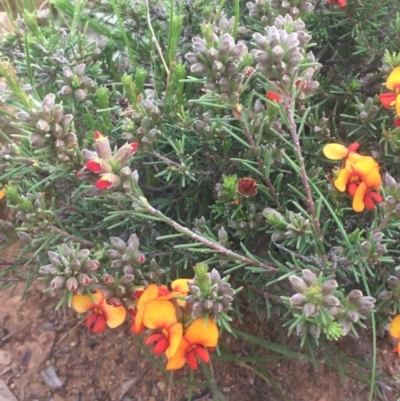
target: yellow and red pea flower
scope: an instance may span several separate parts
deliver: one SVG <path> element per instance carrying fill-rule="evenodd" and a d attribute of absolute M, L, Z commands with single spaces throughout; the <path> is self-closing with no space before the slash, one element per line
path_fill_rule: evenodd
<path fill-rule="evenodd" d="M 171 358 L 176 352 L 181 341 L 183 333 L 183 328 L 182 323 L 178 322 L 176 306 L 168 299 L 155 299 L 150 301 L 146 304 L 145 311 L 143 318 L 143 325 L 147 328 L 153 330 L 159 330 L 159 332 L 150 336 L 145 343 L 148 344 L 155 343 L 155 346 L 153 350 L 154 353 L 159 354 L 165 352 L 167 358 Z"/>
<path fill-rule="evenodd" d="M 394 108 L 396 113 L 397 117 L 400 117 L 400 66 L 394 68 L 388 77 L 385 84 L 386 88 L 394 92 L 381 93 L 378 97 L 383 107 L 388 108 Z M 400 118 L 395 118 L 395 125 L 400 127 Z"/>
<path fill-rule="evenodd" d="M 97 189 L 101 189 L 105 190 L 110 189 L 119 185 L 121 181 L 120 177 L 118 175 L 111 173 L 106 173 L 101 175 L 99 180 L 95 182 L 95 186 Z"/>
<path fill-rule="evenodd" d="M 198 359 L 206 363 L 208 363 L 210 359 L 209 351 L 214 349 L 218 343 L 219 331 L 215 322 L 211 319 L 198 318 L 187 328 L 182 338 L 176 353 L 168 360 L 166 368 L 168 370 L 176 370 L 182 368 L 185 364 L 186 361 L 191 369 L 198 369 Z"/>
<path fill-rule="evenodd" d="M 382 179 L 379 170 L 380 168 L 378 164 L 372 157 L 363 156 L 342 168 L 334 182 L 336 189 L 341 192 L 346 192 L 353 197 L 352 207 L 354 211 L 361 212 L 365 209 L 370 210 L 374 208 L 376 204 L 381 203 L 383 200 L 381 195 L 373 191 L 382 189 L 381 188 Z"/>
<path fill-rule="evenodd" d="M 350 164 L 362 156 L 357 153 L 357 151 L 360 145 L 358 143 L 354 143 L 347 147 L 341 144 L 332 143 L 324 146 L 323 153 L 328 159 L 333 160 L 343 160 L 344 164 Z"/>
<path fill-rule="evenodd" d="M 106 299 L 101 291 L 98 290 L 90 296 L 88 295 L 73 295 L 72 300 L 72 308 L 78 313 L 92 312 L 86 319 L 86 325 L 88 329 L 95 333 L 103 332 L 107 326 L 110 328 L 115 328 L 121 325 L 125 321 L 126 315 L 126 309 L 122 306 L 118 306 L 116 307 L 108 304 Z"/>

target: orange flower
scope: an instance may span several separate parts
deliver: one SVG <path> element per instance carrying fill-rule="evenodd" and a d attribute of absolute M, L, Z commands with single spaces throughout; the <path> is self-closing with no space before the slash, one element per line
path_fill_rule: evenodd
<path fill-rule="evenodd" d="M 257 182 L 255 179 L 248 177 L 244 177 L 239 180 L 237 190 L 240 194 L 247 197 L 251 196 L 255 196 L 257 193 L 257 189 L 256 184 L 257 186 Z"/>
<path fill-rule="evenodd" d="M 396 116 L 400 116 L 400 66 L 394 68 L 389 75 L 386 82 L 386 87 L 394 93 L 384 93 L 378 96 L 378 97 L 384 108 L 390 108 L 394 107 L 396 112 Z"/>
<path fill-rule="evenodd" d="M 376 203 L 379 203 L 383 201 L 382 196 L 372 190 L 380 190 L 382 180 L 379 171 L 379 164 L 371 157 L 363 156 L 354 161 L 354 163 L 346 165 L 346 167 L 341 169 L 334 183 L 336 189 L 342 192 L 347 191 L 348 194 L 353 197 L 353 202 L 352 206 L 354 211 L 361 212 L 365 209 L 369 210 L 374 208 Z"/>
<path fill-rule="evenodd" d="M 105 190 L 110 189 L 119 185 L 121 181 L 120 177 L 115 174 L 111 173 L 104 173 L 106 174 L 102 174 L 100 179 L 95 183 L 95 187 L 98 189 L 103 189 Z"/>
<path fill-rule="evenodd" d="M 143 325 L 149 329 L 160 330 L 159 333 L 151 335 L 145 342 L 147 344 L 155 343 L 154 353 L 159 354 L 165 352 L 167 358 L 171 358 L 175 354 L 182 339 L 183 329 L 182 323 L 178 322 L 177 311 L 172 302 L 168 300 L 156 299 L 146 303 L 145 312 L 143 318 Z"/>
<path fill-rule="evenodd" d="M 266 95 L 267 98 L 272 101 L 278 102 L 282 102 L 282 100 L 281 96 L 276 93 L 272 91 L 268 91 Z"/>
<path fill-rule="evenodd" d="M 344 7 L 347 5 L 347 0 L 326 0 L 326 3 L 334 5 L 337 5 L 343 8 Z"/>
<path fill-rule="evenodd" d="M 217 325 L 213 320 L 209 319 L 206 322 L 204 318 L 198 318 L 188 327 L 182 339 L 176 352 L 172 358 L 169 358 L 166 368 L 168 370 L 176 370 L 182 368 L 187 360 L 191 369 L 197 369 L 198 366 L 197 357 L 205 363 L 209 362 L 210 358 L 208 350 L 213 348 L 218 344 L 219 331 Z"/>
<path fill-rule="evenodd" d="M 156 284 L 152 284 L 147 287 L 140 296 L 137 305 L 137 310 L 134 323 L 132 324 L 131 329 L 134 333 L 139 334 L 145 327 L 144 323 L 144 319 L 146 312 L 147 307 L 150 302 L 154 300 L 168 300 L 180 296 L 186 296 L 189 290 L 188 283 L 187 285 L 188 280 L 182 279 L 172 281 L 171 286 L 173 290 L 170 292 L 166 286 L 157 286 Z M 180 300 L 178 300 L 178 304 L 180 304 Z"/>
<path fill-rule="evenodd" d="M 389 328 L 389 332 L 392 337 L 398 340 L 400 339 L 400 314 L 399 314 L 395 316 L 391 322 Z M 399 357 L 400 355 L 400 341 L 399 340 L 398 345 L 393 349 L 394 354 L 395 353 L 399 353 Z"/>
<path fill-rule="evenodd" d="M 107 326 L 111 328 L 115 328 L 119 326 L 124 322 L 126 315 L 126 309 L 122 306 L 115 307 L 108 304 L 104 296 L 100 290 L 97 290 L 94 294 L 88 295 L 74 295 L 72 298 L 72 308 L 78 313 L 85 313 L 90 311 L 92 312 L 88 317 L 86 321 L 86 326 L 95 333 L 103 332 Z"/>
<path fill-rule="evenodd" d="M 362 156 L 356 152 L 360 145 L 358 143 L 354 143 L 347 147 L 343 145 L 335 143 L 324 145 L 323 152 L 326 157 L 331 160 L 339 160 L 343 159 L 344 164 L 350 164 Z"/>

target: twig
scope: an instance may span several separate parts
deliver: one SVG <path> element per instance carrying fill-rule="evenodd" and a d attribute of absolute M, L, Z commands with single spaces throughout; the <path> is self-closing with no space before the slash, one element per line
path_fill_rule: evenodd
<path fill-rule="evenodd" d="M 259 168 L 262 173 L 265 167 L 263 162 L 258 154 L 256 145 L 253 137 L 252 136 L 243 120 L 241 113 L 234 113 L 234 115 L 238 120 L 240 124 L 244 134 L 251 148 L 251 151 L 257 162 Z M 274 200 L 278 209 L 281 209 L 281 206 L 275 190 L 269 176 L 264 176 L 264 180 L 270 192 L 270 193 Z"/>
<path fill-rule="evenodd" d="M 55 234 L 60 235 L 64 237 L 68 238 L 74 242 L 77 242 L 81 244 L 86 247 L 90 248 L 94 248 L 96 245 L 96 244 L 90 241 L 85 240 L 70 234 L 58 228 L 53 226 L 52 228 L 51 226 L 51 231 Z"/>
<path fill-rule="evenodd" d="M 263 268 L 267 271 L 276 271 L 277 268 L 268 264 L 252 259 L 248 258 L 230 250 L 219 244 L 205 238 L 195 233 L 189 229 L 177 223 L 173 220 L 165 215 L 161 212 L 150 205 L 145 198 L 141 197 L 139 198 L 135 198 L 135 201 L 139 206 L 152 215 L 158 218 L 167 224 L 173 227 L 175 230 L 184 234 L 190 238 L 203 244 L 209 248 L 213 249 L 222 254 L 226 256 L 240 261 L 249 265 Z"/>
<path fill-rule="evenodd" d="M 169 383 L 168 384 L 168 388 L 167 397 L 166 401 L 171 401 L 172 391 L 173 374 L 174 373 L 172 370 L 170 377 Z"/>
<path fill-rule="evenodd" d="M 14 332 L 10 333 L 2 338 L 0 339 L 0 343 L 4 341 L 21 331 L 29 325 L 31 324 L 29 323 L 28 323 L 15 330 Z"/>
<path fill-rule="evenodd" d="M 81 321 L 77 323 L 79 324 L 77 324 L 65 334 L 63 335 L 57 343 L 56 346 L 61 343 L 64 339 L 65 338 L 74 330 L 84 322 L 85 322 L 86 318 L 86 317 L 82 319 L 81 320 Z"/>
<path fill-rule="evenodd" d="M 148 0 L 145 0 L 146 3 L 147 17 L 148 26 L 150 30 L 152 35 L 152 39 L 158 52 L 168 76 L 169 77 L 170 73 L 169 69 L 166 63 L 162 53 L 162 50 L 158 42 L 153 29 L 151 22 Z M 169 82 L 169 78 L 168 79 Z"/>
<path fill-rule="evenodd" d="M 287 95 L 283 96 L 284 103 L 284 107 L 288 120 L 289 124 L 289 128 L 296 150 L 298 157 L 300 165 L 301 177 L 303 184 L 305 188 L 307 199 L 310 212 L 313 218 L 313 224 L 317 235 L 320 240 L 322 237 L 319 222 L 315 214 L 315 207 L 309 183 L 304 161 L 302 154 L 299 138 L 297 131 L 297 127 L 295 123 L 294 118 L 291 107 L 291 98 Z"/>

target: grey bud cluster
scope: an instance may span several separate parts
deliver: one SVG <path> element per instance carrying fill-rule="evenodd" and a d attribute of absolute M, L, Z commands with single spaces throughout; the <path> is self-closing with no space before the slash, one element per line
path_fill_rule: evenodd
<path fill-rule="evenodd" d="M 366 103 L 360 103 L 356 106 L 359 113 L 359 117 L 362 123 L 367 123 L 373 120 L 377 114 L 379 110 L 378 106 L 375 105 L 373 99 L 371 98 L 367 98 L 365 102 Z"/>
<path fill-rule="evenodd" d="M 192 305 L 192 314 L 193 319 L 206 316 L 207 315 L 214 320 L 217 321 L 221 312 L 227 312 L 231 307 L 235 294 L 235 292 L 227 281 L 227 276 L 223 280 L 219 273 L 215 268 L 211 272 L 206 274 L 205 278 L 199 279 L 196 274 L 192 282 L 188 281 L 189 289 L 189 295 L 184 299 L 187 303 Z M 204 282 L 206 279 L 207 283 Z"/>
<path fill-rule="evenodd" d="M 383 255 L 387 252 L 386 246 L 380 242 L 384 239 L 384 234 L 381 232 L 376 232 L 371 235 L 370 240 L 363 241 L 360 245 L 362 254 L 368 258 L 369 262 L 379 261 L 379 257 Z"/>
<path fill-rule="evenodd" d="M 95 86 L 93 80 L 85 75 L 86 64 L 81 63 L 72 70 L 68 67 L 63 67 L 63 79 L 57 83 L 63 86 L 57 94 L 65 98 L 73 97 L 78 100 L 84 100 L 87 96 L 89 92 L 95 89 Z"/>
<path fill-rule="evenodd" d="M 368 296 L 364 296 L 360 290 L 355 289 L 350 292 L 347 296 L 343 303 L 338 307 L 332 308 L 330 311 L 331 314 L 337 321 L 341 326 L 344 335 L 348 334 L 351 328 L 351 324 L 358 322 L 362 316 L 369 312 L 374 308 L 376 300 L 372 297 Z"/>
<path fill-rule="evenodd" d="M 49 251 L 48 255 L 50 263 L 39 268 L 39 273 L 44 275 L 46 280 L 49 282 L 53 292 L 65 291 L 66 290 L 79 294 L 85 293 L 88 290 L 92 290 L 96 288 L 97 280 L 95 273 L 99 267 L 99 262 L 90 258 L 90 251 L 87 249 L 76 249 L 63 243 L 58 252 Z"/>
<path fill-rule="evenodd" d="M 289 210 L 289 223 L 286 228 L 285 236 L 289 238 L 295 238 L 301 236 L 308 235 L 312 234 L 310 221 L 304 217 L 299 213 L 297 214 Z"/>
<path fill-rule="evenodd" d="M 210 143 L 213 141 L 218 141 L 220 138 L 220 133 L 221 133 L 220 129 L 215 126 L 211 121 L 212 117 L 209 113 L 204 113 L 201 119 L 194 121 L 194 129 L 199 135 Z"/>
<path fill-rule="evenodd" d="M 36 193 L 37 194 L 28 193 L 24 196 L 20 196 L 20 202 L 16 208 L 17 212 L 15 217 L 23 223 L 21 223 L 22 227 L 27 227 L 35 232 L 46 231 L 48 227 L 51 223 L 53 215 L 51 211 L 47 210 L 45 202 L 44 194 L 40 192 Z"/>
<path fill-rule="evenodd" d="M 234 235 L 239 238 L 244 238 L 252 235 L 261 227 L 263 220 L 263 214 L 256 211 L 256 206 L 252 203 L 248 202 L 246 205 L 246 209 L 245 213 L 246 219 L 241 219 L 233 220 L 228 223 L 228 227 L 234 230 Z"/>
<path fill-rule="evenodd" d="M 73 121 L 73 116 L 69 114 L 64 115 L 63 107 L 59 104 L 55 104 L 55 94 L 48 94 L 43 100 L 42 104 L 37 105 L 37 108 L 33 109 L 29 112 L 20 112 L 16 114 L 17 119 L 29 124 L 32 132 L 29 136 L 29 141 L 32 148 L 39 149 L 49 145 L 53 147 L 60 159 L 65 160 L 69 160 L 67 154 L 78 146 L 77 137 L 71 130 L 71 126 Z"/>
<path fill-rule="evenodd" d="M 383 176 L 383 184 L 385 188 L 385 192 L 388 194 L 383 205 L 385 210 L 388 214 L 392 214 L 393 216 L 400 217 L 400 185 L 390 174 L 386 172 Z"/>
<path fill-rule="evenodd" d="M 400 298 L 400 270 L 396 270 L 395 273 L 387 278 L 386 283 L 389 289 L 383 291 L 379 294 L 379 298 L 385 301 L 394 300 L 399 300 Z"/>
<path fill-rule="evenodd" d="M 330 130 L 328 124 L 329 120 L 327 118 L 323 117 L 319 119 L 319 120 L 316 125 L 315 123 L 314 129 L 314 132 L 319 135 L 325 138 L 330 137 Z"/>
<path fill-rule="evenodd" d="M 136 109 L 129 107 L 121 113 L 121 116 L 127 117 L 123 123 L 123 131 L 122 138 L 128 141 L 136 141 L 142 144 L 144 150 L 152 150 L 153 144 L 159 132 L 156 127 L 159 123 L 161 115 L 164 105 L 162 101 L 158 101 L 155 105 L 149 98 L 141 101 L 140 107 Z"/>
<path fill-rule="evenodd" d="M 246 5 L 249 11 L 249 16 L 255 20 L 260 22 L 264 27 L 271 24 L 274 18 L 274 14 L 271 8 L 271 3 L 267 0 L 257 0 L 253 3 L 251 2 L 247 2 Z"/>
<path fill-rule="evenodd" d="M 251 52 L 256 62 L 256 70 L 266 77 L 271 82 L 271 90 L 279 93 L 283 91 L 289 92 L 294 84 L 298 91 L 298 98 L 301 99 L 309 95 L 315 91 L 318 86 L 318 82 L 312 80 L 313 75 L 321 66 L 315 63 L 315 58 L 312 53 L 305 54 L 305 48 L 312 37 L 304 31 L 305 25 L 303 21 L 299 20 L 293 21 L 289 14 L 284 17 L 280 16 L 276 18 L 273 26 L 269 26 L 265 28 L 266 34 L 254 33 L 253 38 L 258 49 L 253 49 Z M 304 61 L 316 65 L 302 69 L 300 65 Z"/>
<path fill-rule="evenodd" d="M 132 284 L 139 285 L 147 285 L 165 273 L 164 270 L 159 268 L 155 260 L 151 260 L 149 264 L 145 266 L 144 265 L 146 259 L 144 253 L 139 250 L 140 245 L 139 240 L 136 234 L 131 234 L 127 242 L 117 237 L 110 237 L 110 244 L 105 243 L 106 253 L 111 261 L 111 271 L 123 277 L 126 276 L 132 276 Z"/>
<path fill-rule="evenodd" d="M 223 104 L 227 104 L 233 107 L 239 104 L 239 96 L 242 90 L 242 84 L 244 77 L 242 73 L 244 67 L 243 63 L 245 56 L 249 53 L 245 43 L 240 41 L 236 44 L 234 39 L 229 33 L 225 33 L 220 36 L 214 32 L 214 27 L 211 25 L 206 25 L 202 27 L 206 40 L 196 36 L 192 40 L 193 44 L 192 46 L 193 52 L 185 54 L 185 58 L 190 64 L 191 73 L 208 79 L 204 87 L 205 91 L 214 91 L 218 93 Z"/>
<path fill-rule="evenodd" d="M 314 6 L 312 2 L 308 0 L 270 0 L 271 7 L 275 9 L 279 14 L 283 15 L 288 14 L 294 19 L 301 17 L 310 11 L 314 9 Z"/>
<path fill-rule="evenodd" d="M 332 279 L 329 279 L 321 283 L 321 282 L 311 270 L 306 269 L 302 271 L 302 277 L 294 275 L 290 276 L 289 279 L 293 288 L 297 292 L 290 299 L 290 303 L 292 308 L 301 310 L 305 317 L 314 317 L 317 315 L 321 308 L 328 310 L 339 307 L 341 304 L 339 299 L 332 294 L 336 289 L 338 285 L 336 281 Z"/>

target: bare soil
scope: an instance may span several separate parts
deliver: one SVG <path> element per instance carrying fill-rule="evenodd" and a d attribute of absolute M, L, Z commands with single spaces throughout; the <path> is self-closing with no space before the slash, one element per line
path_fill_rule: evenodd
<path fill-rule="evenodd" d="M 4 381 L 19 401 L 165 401 L 180 401 L 189 400 L 189 384 L 190 372 L 186 368 L 174 374 L 173 384 L 169 390 L 167 379 L 162 370 L 147 358 L 144 349 L 138 345 L 138 339 L 130 332 L 128 323 L 122 327 L 97 335 L 91 334 L 73 312 L 67 309 L 54 310 L 57 300 L 50 294 L 42 292 L 41 284 L 37 283 L 30 288 L 24 300 L 20 299 L 24 288 L 20 283 L 12 295 L 9 290 L 0 292 L 0 379 Z M 348 337 L 331 349 L 325 348 L 320 352 L 319 359 L 335 367 L 345 357 L 360 359 L 368 366 L 363 370 L 354 362 L 345 363 L 348 370 L 345 377 L 341 377 L 337 371 L 328 367 L 321 361 L 316 368 L 300 355 L 297 360 L 277 358 L 278 354 L 260 347 L 255 349 L 253 345 L 225 334 L 219 343 L 225 352 L 242 357 L 241 362 L 226 362 L 215 356 L 212 363 L 214 379 L 226 401 L 251 401 L 255 400 L 276 401 L 284 400 L 303 401 L 368 401 L 368 386 L 350 376 L 357 376 L 364 380 L 370 375 L 371 355 L 371 342 L 369 338 L 356 339 Z M 380 340 L 378 352 L 379 379 L 378 385 L 386 401 L 397 401 L 400 396 L 400 363 L 397 356 L 391 352 L 392 344 L 388 337 Z M 290 346 L 278 323 L 261 321 L 250 313 L 238 329 L 272 342 Z M 193 379 L 197 384 L 193 391 L 192 400 L 213 400 L 212 390 L 200 369 L 194 373 Z M 255 353 L 259 356 L 264 373 L 254 370 L 252 364 L 242 359 Z M 6 260 L 10 259 L 15 248 L 7 251 Z M 294 351 L 298 350 L 296 341 L 290 339 Z M 53 378 L 46 381 L 43 376 L 45 371 Z M 373 400 L 382 399 L 377 394 Z M 164 361 L 160 358 L 158 362 L 163 365 Z"/>

